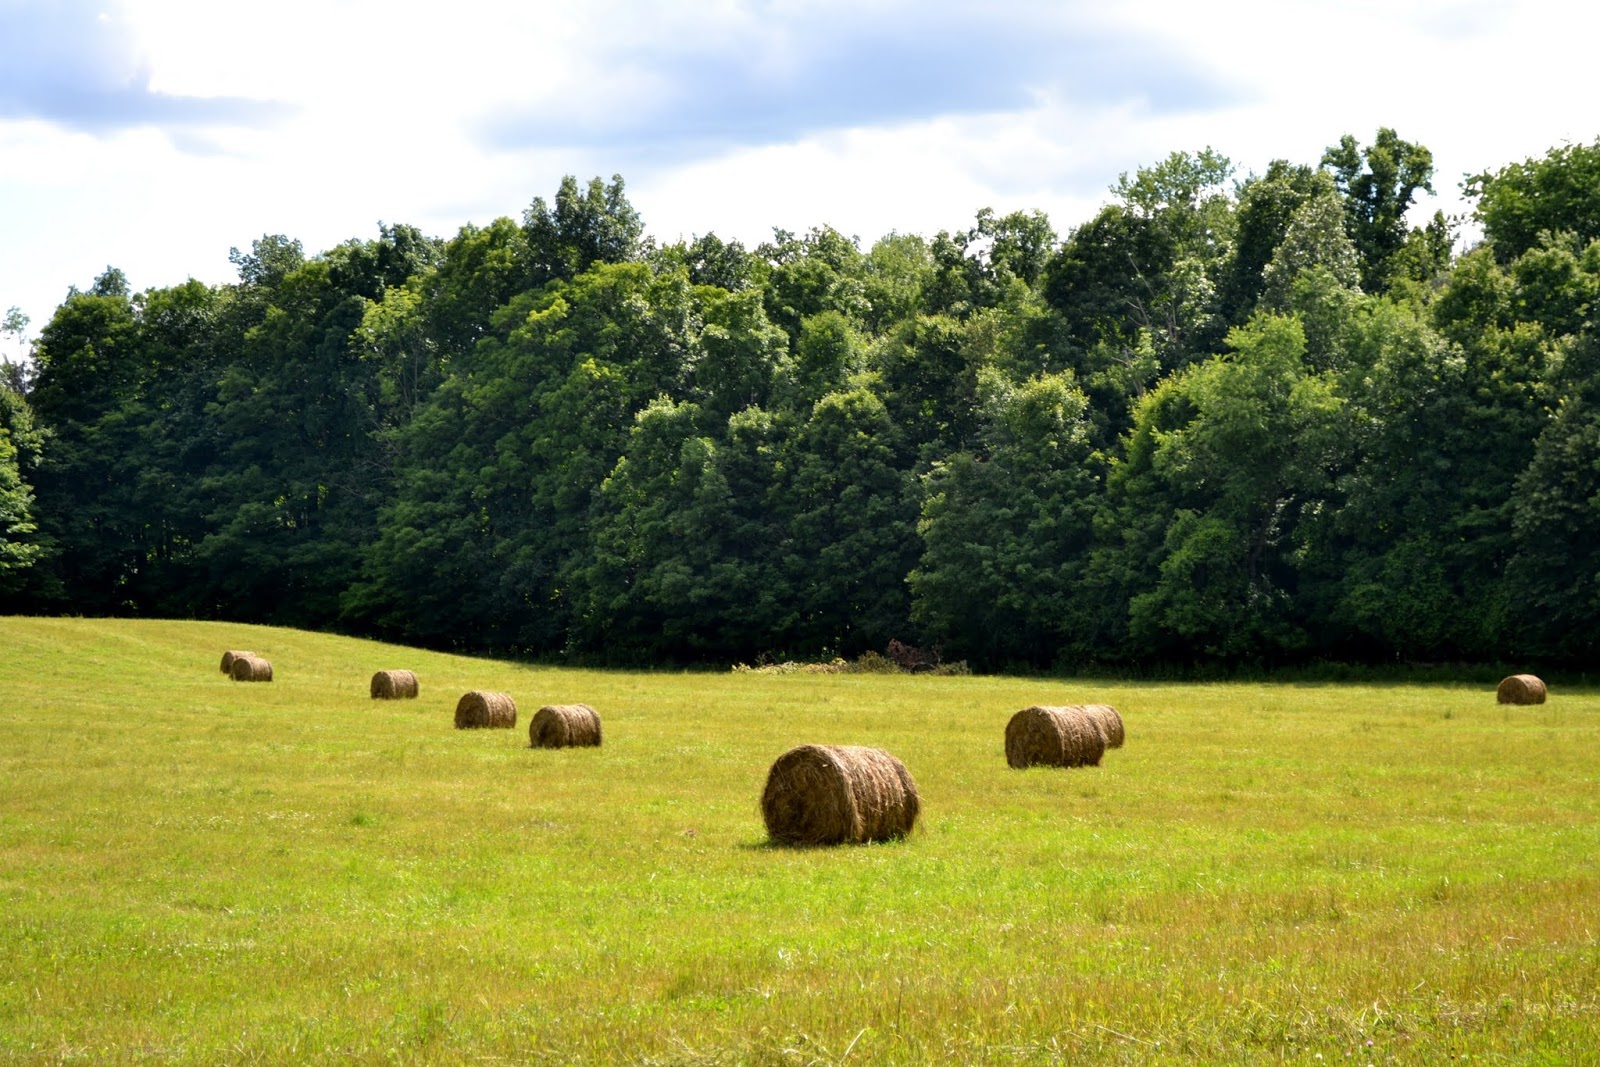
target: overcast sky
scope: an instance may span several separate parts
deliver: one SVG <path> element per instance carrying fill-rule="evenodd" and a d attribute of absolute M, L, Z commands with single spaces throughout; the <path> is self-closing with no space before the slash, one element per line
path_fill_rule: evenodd
<path fill-rule="evenodd" d="M 522 210 L 535 195 L 552 196 L 562 176 L 622 175 L 650 233 L 665 241 L 710 232 L 756 244 L 772 231 L 830 224 L 868 244 L 889 231 L 931 233 L 967 226 L 978 208 L 1045 210 L 1063 235 L 1094 212 L 1120 174 L 1178 151 L 1214 147 L 1248 173 L 1279 157 L 1311 164 L 1347 131 L 1366 144 L 1381 125 L 1433 149 L 1439 207 L 1459 212 L 1461 177 L 1600 136 L 1600 102 L 1591 75 L 1600 8 L 1551 0 L 1349 0 L 1340 4 L 1262 0 L 1080 2 L 908 0 L 466 0 L 411 4 L 389 0 L 0 0 L 0 310 L 19 304 L 40 329 L 71 285 L 87 287 L 108 264 L 123 268 L 134 288 L 234 280 L 227 253 L 268 232 L 299 238 L 311 253 L 400 221 L 440 236 Z"/>

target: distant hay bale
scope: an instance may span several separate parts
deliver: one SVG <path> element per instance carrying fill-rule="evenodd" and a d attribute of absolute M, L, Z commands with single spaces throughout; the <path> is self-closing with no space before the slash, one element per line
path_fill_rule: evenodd
<path fill-rule="evenodd" d="M 530 723 L 530 742 L 532 747 L 547 748 L 598 746 L 602 743 L 601 721 L 596 711 L 587 704 L 547 705 L 540 708 Z"/>
<path fill-rule="evenodd" d="M 237 682 L 271 682 L 273 678 L 273 668 L 269 660 L 246 653 L 235 656 L 231 666 L 231 678 Z"/>
<path fill-rule="evenodd" d="M 920 800 L 914 781 L 900 760 L 882 750 L 857 746 L 802 745 L 785 753 L 772 765 L 761 801 L 766 828 L 773 841 L 794 845 L 826 845 L 890 840 L 910 833 L 920 812 Z"/>
<path fill-rule="evenodd" d="M 513 698 L 509 694 L 483 691 L 471 691 L 461 697 L 455 710 L 455 724 L 457 728 L 512 728 L 516 725 L 517 711 Z"/>
<path fill-rule="evenodd" d="M 234 661 L 239 658 L 254 657 L 256 653 L 249 651 L 234 651 L 230 650 L 223 653 L 221 660 L 221 672 L 231 675 Z"/>
<path fill-rule="evenodd" d="M 1082 706 L 1094 721 L 1104 740 L 1106 749 L 1123 747 L 1125 737 L 1124 724 L 1116 708 L 1112 706 L 1099 704 L 1091 704 Z"/>
<path fill-rule="evenodd" d="M 1497 689 L 1497 702 L 1501 704 L 1515 704 L 1522 705 L 1541 704 L 1546 701 L 1547 693 L 1545 684 L 1539 677 L 1529 674 L 1515 674 L 1507 677 L 1500 682 Z"/>
<path fill-rule="evenodd" d="M 1108 741 L 1096 716 L 1080 705 L 1068 706 L 1033 706 L 1017 712 L 1007 725 L 1005 736 L 1006 758 L 1011 767 L 1020 769 L 1035 765 L 1070 767 L 1099 765 Z"/>
<path fill-rule="evenodd" d="M 381 670 L 374 674 L 371 680 L 371 699 L 409 699 L 419 697 L 419 686 L 415 673 L 408 670 Z"/>

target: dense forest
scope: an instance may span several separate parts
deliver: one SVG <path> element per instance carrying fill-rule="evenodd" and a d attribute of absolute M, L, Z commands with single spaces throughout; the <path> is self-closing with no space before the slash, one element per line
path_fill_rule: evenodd
<path fill-rule="evenodd" d="M 269 235 L 233 255 L 239 281 L 134 291 L 116 268 L 68 296 L 0 386 L 0 611 L 219 618 L 353 632 L 443 648 L 636 664 L 853 656 L 900 638 L 987 669 L 1424 662 L 1593 663 L 1600 629 L 1600 140 L 1467 179 L 1481 241 L 1460 250 L 1450 219 L 1411 226 L 1407 211 L 1434 180 L 1430 152 L 1383 128 L 1368 146 L 1347 135 L 1314 164 L 1279 161 L 1243 178 L 1216 152 L 1177 153 L 1118 181 L 1108 206 L 1061 238 L 1043 214 L 979 212 L 969 228 L 860 242 L 826 227 L 748 247 L 710 235 L 672 245 L 649 240 L 620 180 L 563 181 L 553 200 L 441 240 L 400 224 L 308 257 L 297 240 Z"/>

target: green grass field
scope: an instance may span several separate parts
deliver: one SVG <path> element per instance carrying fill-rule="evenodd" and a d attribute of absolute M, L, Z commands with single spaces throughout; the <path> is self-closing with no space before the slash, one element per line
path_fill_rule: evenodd
<path fill-rule="evenodd" d="M 9 1063 L 1343 1063 L 1600 1063 L 1600 694 L 1559 690 L 1540 708 L 1498 707 L 1491 687 L 1234 684 L 1118 684 L 980 677 L 628 673 L 533 668 L 285 630 L 221 624 L 0 618 L 0 1062 Z M 922 791 L 924 818 L 910 838 L 887 845 L 808 850 L 769 847 L 757 805 L 769 764 L 790 746 L 807 742 L 879 745 L 903 759 Z M 1097 769 L 1012 771 L 1003 760 L 1004 724 L 1023 705 L 1087 701 L 1116 704 L 1129 736 Z M 530 749 L 526 724 L 541 703 L 588 701 L 605 719 L 603 749 Z M 521 709 L 516 731 L 456 731 L 453 705 L 469 688 L 510 691 Z M 227 648 L 254 649 L 274 662 L 273 684 L 233 684 L 217 668 Z M 420 700 L 376 703 L 366 693 L 372 671 L 398 666 L 419 673 Z"/>

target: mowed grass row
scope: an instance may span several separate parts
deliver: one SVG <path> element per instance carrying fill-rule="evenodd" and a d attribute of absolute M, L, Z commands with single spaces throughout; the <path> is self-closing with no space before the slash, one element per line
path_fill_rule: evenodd
<path fill-rule="evenodd" d="M 1556 689 L 1543 707 L 1503 707 L 1484 686 L 1161 685 L 1004 678 L 593 672 L 518 666 L 287 630 L 203 623 L 0 618 L 0 1062 L 1026 1063 L 1596 1062 L 1600 1037 L 1600 695 Z M 868 744 L 893 751 L 917 779 L 925 815 L 912 837 L 889 845 L 803 850 L 769 847 L 758 805 L 768 766 L 791 745 Z M 1002 754 L 1005 723 L 1023 705 L 1085 701 L 1115 704 L 1129 736 L 1097 769 L 1011 771 Z M 532 750 L 526 726 L 540 704 L 585 702 L 601 713 L 606 743 L 599 749 Z M 508 691 L 520 705 L 517 730 L 454 730 L 454 702 L 469 689 Z M 273 661 L 272 684 L 232 683 L 217 668 L 223 649 L 252 649 Z M 367 683 L 383 667 L 417 671 L 419 700 L 371 701 Z"/>

